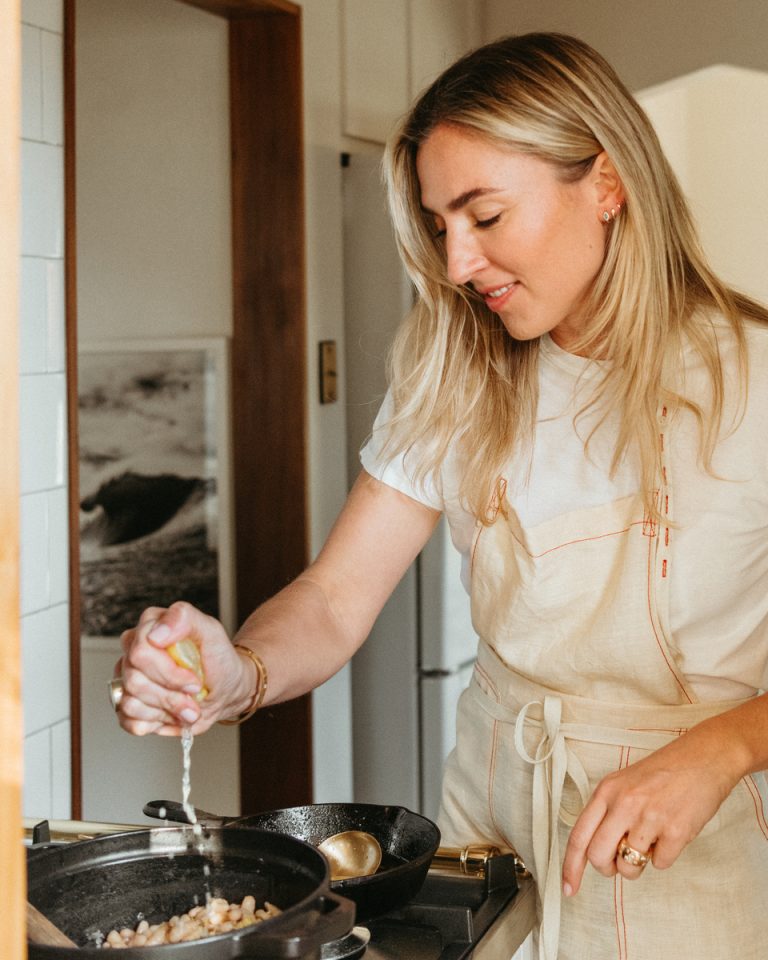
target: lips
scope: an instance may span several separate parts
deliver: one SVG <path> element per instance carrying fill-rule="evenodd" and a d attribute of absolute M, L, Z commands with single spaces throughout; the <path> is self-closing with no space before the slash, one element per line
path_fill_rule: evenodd
<path fill-rule="evenodd" d="M 513 282 L 495 287 L 477 291 L 483 298 L 488 307 L 493 310 L 497 310 L 501 308 L 518 286 L 517 280 Z"/>

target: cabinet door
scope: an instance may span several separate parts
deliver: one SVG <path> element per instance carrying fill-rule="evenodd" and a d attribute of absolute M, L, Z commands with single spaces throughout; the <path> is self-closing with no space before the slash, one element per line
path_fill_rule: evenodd
<path fill-rule="evenodd" d="M 344 133 L 349 136 L 384 144 L 396 120 L 408 108 L 410 85 L 408 37 L 408 0 L 388 0 L 387 4 L 379 0 L 344 0 L 342 25 Z"/>
<path fill-rule="evenodd" d="M 434 78 L 458 58 L 480 42 L 479 11 L 475 0 L 451 0 L 450 4 L 442 0 L 410 0 L 410 54 L 411 98 L 415 99 Z"/>

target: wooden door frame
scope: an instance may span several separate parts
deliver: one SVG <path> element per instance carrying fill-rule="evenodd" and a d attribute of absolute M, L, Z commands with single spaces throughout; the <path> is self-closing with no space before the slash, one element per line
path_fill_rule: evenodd
<path fill-rule="evenodd" d="M 237 613 L 238 624 L 258 605 L 295 577 L 308 562 L 308 506 L 306 464 L 306 395 L 305 242 L 301 36 L 301 7 L 287 0 L 179 0 L 229 20 L 229 50 L 233 251 L 233 331 L 231 357 L 231 385 Z M 75 0 L 65 0 L 65 227 L 69 452 L 72 771 L 72 817 L 82 817 L 81 680 L 80 647 L 75 178 Z M 240 729 L 241 809 L 246 813 L 312 802 L 311 699 L 308 695 L 260 712 Z"/>

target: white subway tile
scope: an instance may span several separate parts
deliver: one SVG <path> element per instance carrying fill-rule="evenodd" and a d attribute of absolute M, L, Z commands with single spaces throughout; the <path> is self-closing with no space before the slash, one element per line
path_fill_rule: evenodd
<path fill-rule="evenodd" d="M 46 367 L 48 372 L 64 372 L 66 365 L 66 334 L 64 261 L 59 259 L 45 261 L 46 319 L 46 344 L 47 348 Z"/>
<path fill-rule="evenodd" d="M 25 737 L 24 744 L 24 779 L 22 795 L 22 804 L 23 816 L 43 819 L 52 818 L 52 806 L 51 802 L 52 788 L 50 731 L 46 729 Z"/>
<path fill-rule="evenodd" d="M 48 360 L 48 318 L 47 261 L 39 258 L 21 257 L 20 309 L 20 374 L 46 372 Z"/>
<path fill-rule="evenodd" d="M 43 140 L 43 82 L 42 59 L 42 32 L 35 27 L 22 25 L 22 98 L 21 125 L 22 137 L 31 140 Z"/>
<path fill-rule="evenodd" d="M 71 819 L 71 726 L 68 721 L 57 724 L 51 728 L 51 748 L 52 756 L 51 760 L 52 778 L 52 818 L 59 819 Z"/>
<path fill-rule="evenodd" d="M 45 142 L 62 145 L 64 137 L 63 46 L 62 35 L 45 31 L 41 36 L 42 90 L 42 138 Z"/>
<path fill-rule="evenodd" d="M 66 447 L 66 382 L 63 374 L 46 374 L 42 375 L 25 375 L 20 378 L 20 481 L 22 494 L 63 486 L 66 481 L 67 452 Z"/>
<path fill-rule="evenodd" d="M 22 0 L 22 22 L 36 26 L 59 33 L 63 33 L 63 0 Z"/>
<path fill-rule="evenodd" d="M 62 147 L 22 140 L 21 151 L 21 251 L 22 255 L 55 258 L 63 258 L 64 206 L 63 163 L 64 152 Z"/>
<path fill-rule="evenodd" d="M 69 618 L 67 605 L 60 605 L 23 617 L 21 622 L 22 636 L 22 682 L 25 732 L 31 734 L 68 719 L 70 714 L 69 652 Z"/>
<path fill-rule="evenodd" d="M 49 545 L 48 564 L 51 605 L 66 604 L 69 600 L 69 533 L 68 529 L 69 519 L 68 491 L 65 486 L 48 492 L 48 531 Z"/>
<path fill-rule="evenodd" d="M 21 257 L 20 319 L 20 373 L 64 372 L 66 363 L 66 336 L 64 286 L 64 261 L 59 259 L 51 260 L 35 257 Z"/>
<path fill-rule="evenodd" d="M 20 530 L 20 595 L 22 616 L 50 607 L 48 494 L 43 492 L 21 496 Z"/>

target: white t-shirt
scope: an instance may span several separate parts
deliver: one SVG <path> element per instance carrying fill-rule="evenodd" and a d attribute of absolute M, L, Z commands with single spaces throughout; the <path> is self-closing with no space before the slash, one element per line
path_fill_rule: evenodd
<path fill-rule="evenodd" d="M 748 400 L 743 419 L 718 442 L 711 475 L 700 467 L 697 429 L 691 413 L 678 414 L 670 430 L 670 483 L 673 495 L 675 531 L 670 552 L 670 622 L 679 665 L 697 695 L 704 700 L 735 699 L 768 687 L 768 363 L 768 327 L 751 324 L 747 327 L 750 365 Z M 547 335 L 542 338 L 539 358 L 539 402 L 533 451 L 512 458 L 504 472 L 508 501 L 525 529 L 576 509 L 610 503 L 638 490 L 637 462 L 629 456 L 611 478 L 609 469 L 615 440 L 615 418 L 609 420 L 592 438 L 586 457 L 583 442 L 599 414 L 592 413 L 574 423 L 574 416 L 594 388 L 594 378 L 602 376 L 601 364 L 561 351 Z M 380 457 L 391 401 L 386 398 L 361 457 L 362 466 L 374 477 L 428 506 L 445 512 L 453 543 L 462 556 L 462 581 L 469 590 L 469 552 L 476 520 L 459 502 L 457 462 L 449 456 L 441 469 L 440 483 L 416 484 L 403 456 L 384 462 Z M 694 396 L 706 381 L 699 359 L 689 350 L 686 360 L 686 391 Z M 721 339 L 721 353 L 732 384 L 735 380 L 736 347 L 725 331 Z M 736 395 L 731 391 L 723 423 L 732 424 Z"/>

